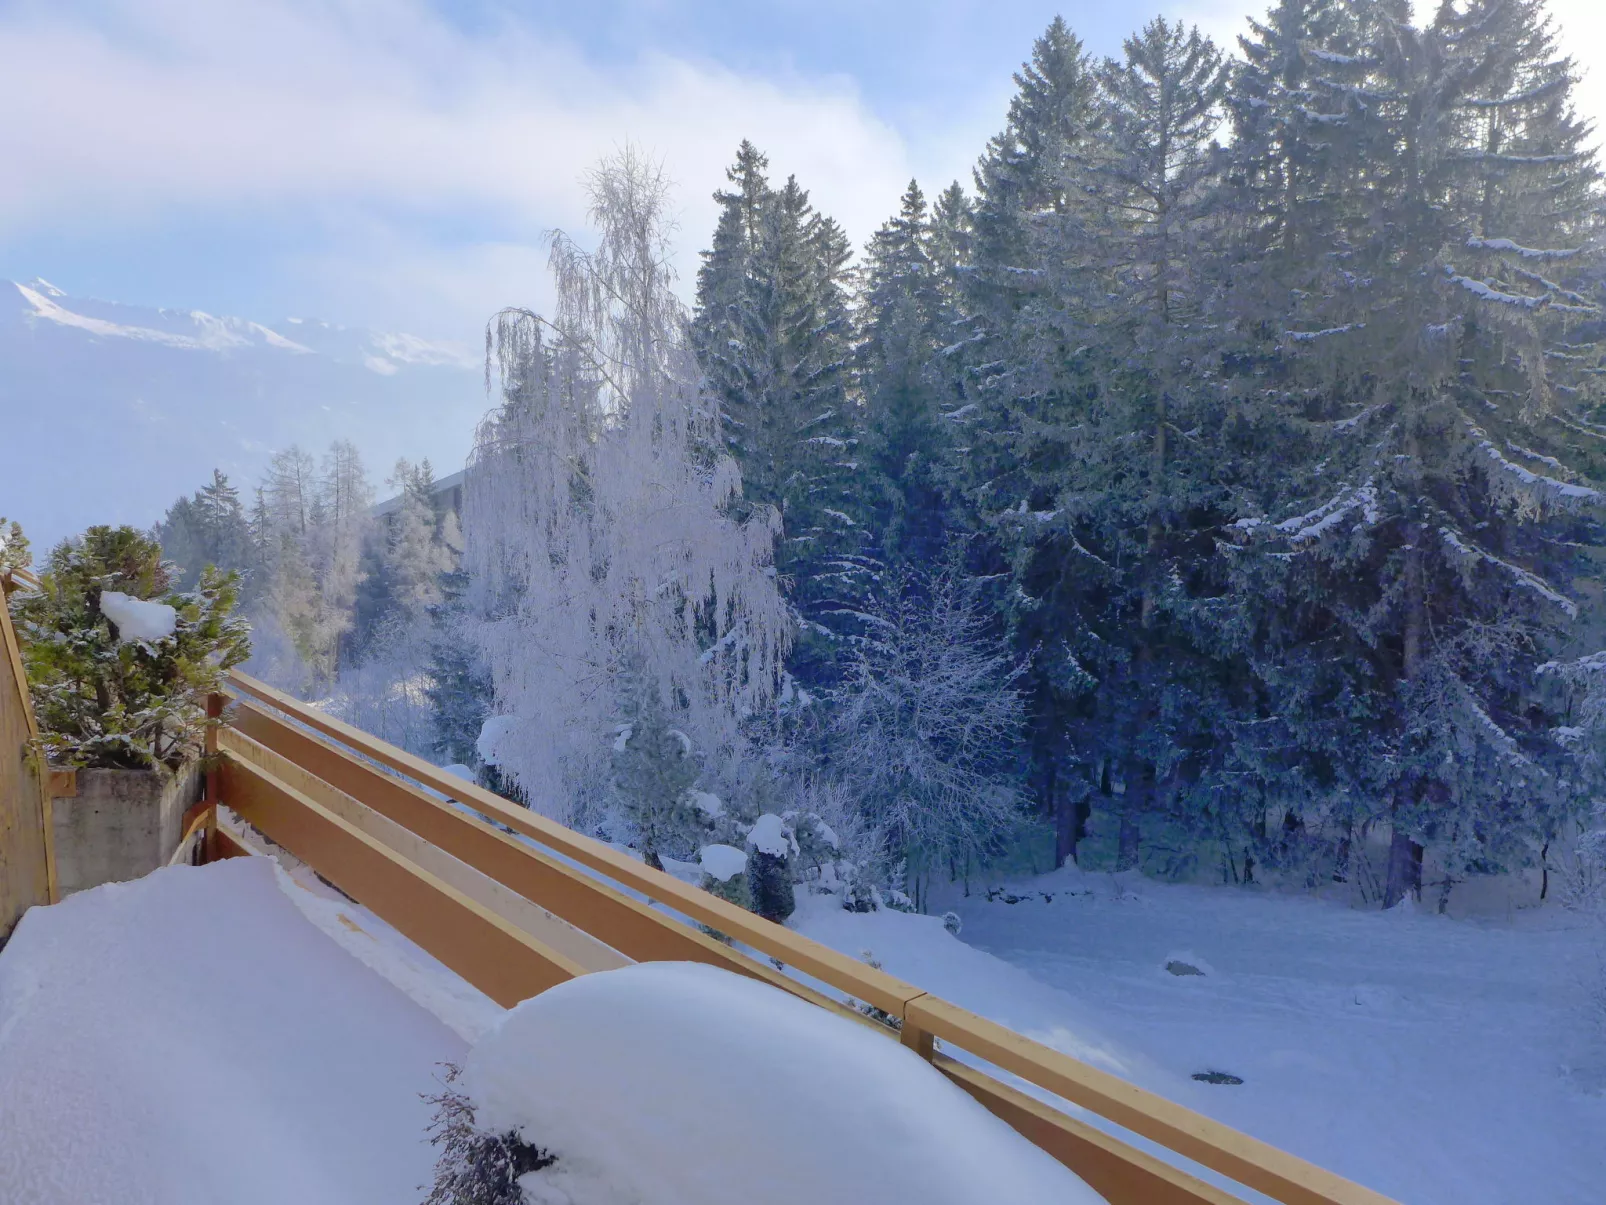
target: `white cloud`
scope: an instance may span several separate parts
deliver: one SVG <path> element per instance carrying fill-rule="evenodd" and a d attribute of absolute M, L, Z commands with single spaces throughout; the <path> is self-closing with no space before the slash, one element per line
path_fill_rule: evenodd
<path fill-rule="evenodd" d="M 629 66 L 602 66 L 569 43 L 542 37 L 535 16 L 464 32 L 419 0 L 17 0 L 0 6 L 0 71 L 15 117 L 0 124 L 0 237 L 16 241 L 32 232 L 137 238 L 140 231 L 190 220 L 280 228 L 316 223 L 318 234 L 284 260 L 276 290 L 307 313 L 414 327 L 426 333 L 469 339 L 494 307 L 545 302 L 543 230 L 584 227 L 582 171 L 628 138 L 666 161 L 683 210 L 681 267 L 688 278 L 714 221 L 710 195 L 743 136 L 766 149 L 778 177 L 794 172 L 859 243 L 886 218 L 911 174 L 933 191 L 955 176 L 969 184 L 969 167 L 1003 121 L 1011 86 L 1004 71 L 993 85 L 931 94 L 899 130 L 878 116 L 846 77 L 762 77 L 646 51 Z M 1228 49 L 1266 0 L 1166 0 L 1167 15 L 1196 22 Z M 1564 51 L 1595 59 L 1606 41 L 1604 0 L 1552 0 Z M 1606 126 L 1606 61 L 1580 89 L 1580 109 Z"/>
<path fill-rule="evenodd" d="M 629 139 L 664 159 L 680 189 L 688 269 L 713 220 L 712 192 L 741 137 L 768 150 L 776 174 L 797 173 L 820 204 L 861 239 L 891 210 L 910 170 L 903 140 L 870 112 L 848 80 L 765 80 L 648 53 L 628 68 L 599 68 L 569 45 L 539 40 L 527 25 L 468 35 L 410 0 L 111 0 L 96 6 L 93 21 L 61 4 L 31 4 L 0 15 L 0 75 L 11 98 L 25 97 L 28 120 L 0 122 L 0 233 L 141 223 L 191 212 L 239 216 L 319 213 L 351 235 L 347 250 L 333 260 L 303 267 L 326 282 L 361 289 L 363 281 L 425 291 L 419 306 L 484 312 L 477 290 L 511 301 L 512 273 L 530 271 L 541 230 L 584 225 L 581 174 L 599 155 Z M 485 243 L 428 235 L 431 224 L 492 232 Z"/>

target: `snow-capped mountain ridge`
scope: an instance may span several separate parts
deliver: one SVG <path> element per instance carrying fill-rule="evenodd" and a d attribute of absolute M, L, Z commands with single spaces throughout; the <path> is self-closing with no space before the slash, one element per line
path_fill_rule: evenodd
<path fill-rule="evenodd" d="M 196 351 L 229 352 L 247 348 L 268 348 L 294 354 L 323 354 L 344 362 L 360 363 L 380 375 L 393 375 L 401 365 L 434 365 L 477 369 L 480 361 L 469 349 L 459 344 L 427 340 L 411 334 L 349 329 L 321 321 L 292 318 L 287 321 L 288 333 L 249 319 L 215 316 L 204 311 L 132 306 L 93 299 L 71 298 L 62 290 L 39 277 L 26 283 L 9 282 L 24 303 L 19 313 L 24 322 L 50 322 L 104 338 L 122 338 Z"/>
<path fill-rule="evenodd" d="M 461 468 L 486 405 L 480 355 L 463 345 L 303 318 L 267 323 L 187 309 L 138 306 L 72 296 L 44 279 L 0 283 L 0 445 L 6 471 L 0 475 L 0 515 L 18 519 L 41 547 L 96 523 L 152 525 L 178 496 L 192 492 L 220 467 L 249 498 L 274 451 L 296 444 L 318 456 L 337 438 L 355 443 L 376 486 L 389 476 L 398 458 L 429 459 L 442 476 Z"/>

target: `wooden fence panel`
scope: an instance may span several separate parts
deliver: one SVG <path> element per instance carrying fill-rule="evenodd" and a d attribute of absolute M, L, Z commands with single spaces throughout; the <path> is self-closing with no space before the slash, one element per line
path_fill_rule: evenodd
<path fill-rule="evenodd" d="M 19 645 L 6 606 L 0 601 L 0 941 L 6 939 L 24 911 L 33 905 L 50 903 L 55 898 L 48 780 L 44 782 L 32 751 L 37 729 L 23 671 Z M 5 597 L 4 584 L 0 584 L 0 600 Z"/>

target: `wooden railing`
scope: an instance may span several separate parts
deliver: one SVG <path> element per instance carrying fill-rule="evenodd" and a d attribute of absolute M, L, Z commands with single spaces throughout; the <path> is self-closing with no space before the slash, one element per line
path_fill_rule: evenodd
<path fill-rule="evenodd" d="M 208 793 L 268 840 L 283 847 L 505 1007 L 572 977 L 638 960 L 694 960 L 758 978 L 861 1023 L 894 1033 L 833 996 L 676 918 L 688 918 L 894 1019 L 898 1038 L 994 1113 L 1078 1174 L 1114 1205 L 1228 1205 L 1241 1199 L 1109 1132 L 1111 1124 L 1285 1205 L 1390 1205 L 1387 1198 L 949 1003 L 917 987 L 763 919 L 466 781 L 237 672 L 230 675 L 232 702 Z M 1013 1086 L 977 1061 L 1096 1115 L 1109 1125 L 1098 1127 Z M 219 829 L 212 850 L 235 853 L 242 839 Z"/>
<path fill-rule="evenodd" d="M 14 570 L 0 578 L 0 943 L 7 937 L 24 911 L 33 905 L 51 903 L 57 899 L 48 771 L 39 755 L 38 732 L 17 639 L 5 601 L 18 586 L 37 588 L 38 580 L 24 570 Z"/>

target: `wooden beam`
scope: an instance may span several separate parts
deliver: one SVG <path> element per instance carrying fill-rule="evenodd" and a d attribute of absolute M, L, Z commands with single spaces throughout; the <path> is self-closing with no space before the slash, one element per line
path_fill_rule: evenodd
<path fill-rule="evenodd" d="M 39 807 L 26 809 L 35 812 L 39 823 L 45 882 L 44 902 L 53 904 L 60 900 L 54 844 L 53 797 L 51 790 L 52 773 L 46 761 L 21 652 L 20 642 L 15 632 L 6 598 L 0 597 L 0 653 L 6 660 L 16 691 L 15 705 L 21 712 L 32 769 L 24 768 L 21 776 L 25 782 L 31 780 L 33 788 L 26 793 L 37 798 Z M 39 587 L 38 578 L 19 568 L 12 570 L 12 575 L 35 589 Z M 0 926 L 6 923 L 5 917 L 0 915 Z"/>
<path fill-rule="evenodd" d="M 1106 1133 L 950 1057 L 938 1053 L 933 1061 L 935 1067 L 989 1110 L 1087 1182 L 1098 1193 L 1114 1205 L 1241 1205 L 1242 1200 Z"/>
<path fill-rule="evenodd" d="M 224 752 L 219 766 L 220 792 L 240 818 L 283 847 L 501 1005 L 508 1008 L 556 984 L 585 973 L 585 968 L 550 948 L 372 838 L 301 793 L 232 752 Z"/>
<path fill-rule="evenodd" d="M 207 863 L 241 857 L 267 856 L 267 851 L 258 847 L 241 833 L 221 824 L 206 833 L 207 843 L 204 858 Z"/>
<path fill-rule="evenodd" d="M 704 962 L 762 980 L 821 1006 L 857 1018 L 857 1013 L 831 998 L 636 899 L 467 812 L 336 747 L 250 701 L 241 701 L 234 712 L 233 732 L 286 759 L 370 809 L 633 960 Z M 757 923 L 802 940 L 788 931 L 761 921 Z"/>
<path fill-rule="evenodd" d="M 1068 1056 L 938 998 L 927 995 L 911 1003 L 907 1020 L 938 1037 L 1143 1137 L 1287 1205 L 1396 1205 L 1389 1198 Z"/>
<path fill-rule="evenodd" d="M 229 673 L 230 685 L 258 699 L 302 724 L 470 808 L 555 852 L 823 982 L 900 1018 L 907 1003 L 925 993 L 919 989 L 660 871 L 535 812 L 519 806 L 325 714 L 236 670 Z M 589 923 L 572 917 L 558 899 L 527 896 L 602 938 L 617 949 L 641 960 L 635 953 Z M 294 753 L 285 754 L 343 789 L 342 782 Z M 272 748 L 274 744 L 251 729 L 243 714 L 238 725 Z M 474 857 L 462 858 L 497 878 L 501 877 Z M 436 836 L 394 816 L 401 823 L 433 841 Z M 358 797 L 369 801 L 361 791 L 348 791 Z"/>
<path fill-rule="evenodd" d="M 577 963 L 589 972 L 618 968 L 632 961 L 587 932 L 554 915 L 346 793 L 340 791 L 316 775 L 235 729 L 220 732 L 220 748 L 235 754 L 301 792 L 348 823 Z"/>

